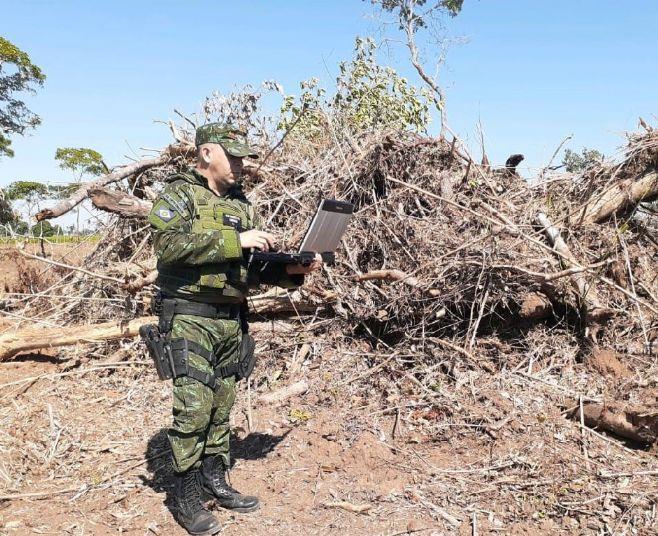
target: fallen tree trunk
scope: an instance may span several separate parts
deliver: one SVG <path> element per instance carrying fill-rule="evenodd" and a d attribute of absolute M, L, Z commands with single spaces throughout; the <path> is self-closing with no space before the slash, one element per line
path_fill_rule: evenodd
<path fill-rule="evenodd" d="M 7 360 L 22 352 L 58 347 L 72 345 L 79 343 L 89 343 L 135 337 L 140 327 L 145 324 L 152 323 L 157 323 L 157 317 L 150 316 L 137 318 L 126 323 L 114 321 L 100 324 L 84 325 L 77 325 L 58 328 L 28 328 L 6 333 L 0 336 L 0 361 Z"/>
<path fill-rule="evenodd" d="M 578 271 L 570 274 L 570 278 L 581 300 L 582 305 L 585 312 L 587 321 L 601 322 L 611 316 L 613 311 L 607 308 L 602 305 L 593 284 L 589 282 L 583 271 Z M 536 219 L 543 229 L 555 251 L 559 254 L 559 258 L 567 270 L 573 268 L 577 269 L 582 267 L 576 260 L 557 228 L 553 226 L 548 217 L 544 213 L 539 213 Z"/>
<path fill-rule="evenodd" d="M 71 196 L 52 207 L 41 211 L 35 215 L 37 221 L 54 218 L 58 217 L 66 213 L 88 197 L 91 190 L 99 188 L 111 183 L 116 182 L 155 166 L 161 165 L 167 162 L 170 158 L 188 153 L 188 148 L 175 145 L 170 145 L 158 156 L 153 158 L 141 160 L 128 165 L 119 167 L 118 169 L 95 180 L 84 184 L 75 192 Z"/>
<path fill-rule="evenodd" d="M 19 353 L 78 344 L 83 343 L 89 343 L 135 337 L 143 324 L 158 324 L 158 316 L 145 316 L 136 318 L 126 323 L 114 321 L 100 324 L 84 325 L 76 325 L 58 328 L 41 327 L 37 328 L 32 327 L 17 330 L 0 335 L 0 362 L 11 359 Z M 278 322 L 267 322 L 250 322 L 250 332 L 256 333 L 261 332 L 296 332 L 299 327 Z"/>
<path fill-rule="evenodd" d="M 653 445 L 658 438 L 658 412 L 652 412 L 642 408 L 625 407 L 617 405 L 607 405 L 590 403 L 583 406 L 583 416 L 585 424 L 589 427 L 609 432 L 621 437 L 626 438 L 644 445 Z M 580 420 L 580 409 L 575 409 L 571 416 L 575 419 Z"/>
<path fill-rule="evenodd" d="M 146 218 L 151 210 L 152 204 L 150 201 L 142 199 L 124 192 L 102 187 L 89 188 L 89 196 L 94 206 L 101 210 L 118 214 L 124 217 L 129 217 Z"/>
<path fill-rule="evenodd" d="M 602 193 L 585 206 L 581 212 L 578 221 L 582 223 L 599 223 L 642 202 L 658 197 L 658 174 L 657 170 L 651 170 L 637 180 L 628 179 L 618 182 Z"/>

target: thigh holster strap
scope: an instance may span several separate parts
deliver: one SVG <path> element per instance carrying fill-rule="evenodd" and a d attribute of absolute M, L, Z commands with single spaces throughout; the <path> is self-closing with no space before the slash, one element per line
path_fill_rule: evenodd
<path fill-rule="evenodd" d="M 216 386 L 216 381 L 215 374 L 205 372 L 189 364 L 189 353 L 191 352 L 200 356 L 207 360 L 214 367 L 214 356 L 211 352 L 194 342 L 182 338 L 172 339 L 169 345 L 174 379 L 175 378 L 186 376 L 196 380 L 214 390 Z"/>

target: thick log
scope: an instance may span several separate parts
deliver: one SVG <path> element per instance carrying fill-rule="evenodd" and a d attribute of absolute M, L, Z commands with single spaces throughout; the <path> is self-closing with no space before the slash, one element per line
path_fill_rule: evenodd
<path fill-rule="evenodd" d="M 161 165 L 167 162 L 172 157 L 188 154 L 189 150 L 187 146 L 171 145 L 166 148 L 159 156 L 153 158 L 141 160 L 128 165 L 117 168 L 113 171 L 95 180 L 82 184 L 81 187 L 68 198 L 57 204 L 53 207 L 43 210 L 36 214 L 37 221 L 54 218 L 58 217 L 66 213 L 76 206 L 86 198 L 92 189 L 101 188 L 111 183 L 116 182 L 155 166 Z"/>
<path fill-rule="evenodd" d="M 583 223 L 599 223 L 644 201 L 649 201 L 658 196 L 658 174 L 657 170 L 651 170 L 637 180 L 628 179 L 620 181 L 593 198 L 583 209 L 578 220 Z"/>
<path fill-rule="evenodd" d="M 592 403 L 583 405 L 583 415 L 585 424 L 589 427 L 609 432 L 621 437 L 626 438 L 644 445 L 653 445 L 658 438 L 658 414 L 654 411 L 649 411 L 645 408 L 624 407 L 620 405 L 607 405 Z M 572 414 L 572 418 L 580 419 L 580 412 L 577 408 Z"/>
<path fill-rule="evenodd" d="M 118 214 L 125 217 L 129 217 L 146 218 L 151 210 L 152 202 L 137 197 L 124 192 L 102 187 L 89 188 L 89 196 L 94 206 L 101 210 Z"/>
<path fill-rule="evenodd" d="M 115 321 L 99 324 L 70 326 L 58 328 L 28 328 L 6 333 L 0 336 L 0 361 L 8 360 L 17 354 L 23 352 L 66 346 L 81 343 L 89 343 L 135 337 L 140 327 L 145 324 L 152 323 L 157 323 L 157 317 L 150 316 L 135 319 L 125 323 Z"/>
<path fill-rule="evenodd" d="M 592 321 L 599 322 L 606 319 L 612 315 L 613 311 L 603 306 L 593 285 L 587 278 L 583 271 L 576 271 L 569 276 L 578 293 L 587 316 L 587 321 Z M 553 226 L 549 218 L 544 213 L 539 213 L 536 218 L 538 223 L 542 226 L 544 231 L 547 236 L 550 243 L 559 255 L 560 260 L 567 270 L 572 269 L 582 268 L 582 264 L 578 263 L 557 228 Z"/>

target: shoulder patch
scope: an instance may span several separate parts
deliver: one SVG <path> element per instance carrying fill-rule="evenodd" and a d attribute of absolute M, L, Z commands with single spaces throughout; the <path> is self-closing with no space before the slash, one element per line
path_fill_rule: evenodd
<path fill-rule="evenodd" d="M 168 222 L 172 219 L 173 219 L 175 215 L 174 212 L 164 207 L 161 207 L 156 211 L 156 215 L 161 219 L 166 222 Z"/>
<path fill-rule="evenodd" d="M 175 223 L 181 219 L 182 215 L 177 209 L 176 207 L 172 206 L 164 199 L 158 199 L 155 203 L 149 215 L 149 222 L 158 229 L 164 229 Z"/>

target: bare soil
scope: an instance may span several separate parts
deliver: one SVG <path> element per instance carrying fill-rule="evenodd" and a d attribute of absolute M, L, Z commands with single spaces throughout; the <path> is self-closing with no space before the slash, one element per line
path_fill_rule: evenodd
<path fill-rule="evenodd" d="M 54 280 L 61 271 L 58 267 L 21 256 L 13 245 L 0 244 L 0 293 L 20 292 L 29 292 L 37 287 L 44 287 Z M 24 251 L 29 254 L 43 256 L 45 251 L 46 258 L 69 265 L 78 266 L 94 245 L 83 242 L 76 244 L 56 244 L 44 243 L 43 250 L 40 244 L 30 243 L 25 245 Z"/>
<path fill-rule="evenodd" d="M 628 490 L 628 503 L 610 502 L 605 510 L 585 504 L 592 493 L 606 493 L 606 486 L 596 482 L 599 471 L 613 459 L 621 472 L 654 468 L 655 453 L 628 448 L 616 439 L 589 440 L 587 458 L 580 447 L 580 432 L 555 409 L 526 407 L 526 412 L 485 429 L 468 423 L 447 425 L 440 434 L 427 432 L 427 423 L 442 422 L 441 414 L 422 408 L 404 423 L 397 421 L 395 412 L 373 400 L 353 399 L 333 388 L 321 366 L 304 371 L 311 380 L 312 391 L 277 407 L 261 407 L 253 389 L 252 430 L 247 429 L 247 395 L 243 385 L 233 417 L 234 425 L 232 483 L 237 489 L 260 496 L 263 506 L 257 513 L 241 515 L 222 510 L 215 512 L 224 525 L 223 534 L 472 534 L 474 522 L 479 534 L 596 534 L 602 526 L 622 523 L 642 498 L 634 496 L 631 479 L 611 480 L 616 492 Z M 172 483 L 165 429 L 169 422 L 170 386 L 157 380 L 150 366 L 123 361 L 130 357 L 120 350 L 104 362 L 126 365 L 107 369 L 82 347 L 63 361 L 56 355 L 25 355 L 14 361 L 0 364 L 0 424 L 3 455 L 0 461 L 0 495 L 17 496 L 0 504 L 0 534 L 186 534 L 176 523 L 171 510 Z M 491 393 L 485 404 L 508 409 L 522 402 Z M 365 512 L 349 511 L 350 505 Z"/>
<path fill-rule="evenodd" d="M 399 381 L 394 391 L 377 354 L 340 353 L 305 332 L 278 331 L 276 321 L 268 338 L 261 332 L 258 343 L 264 357 L 256 370 L 249 393 L 243 381 L 234 411 L 231 480 L 236 489 L 261 497 L 261 510 L 243 515 L 217 510 L 225 535 L 344 534 L 354 535 L 449 534 L 656 534 L 657 459 L 655 447 L 646 448 L 597 432 L 585 432 L 565 414 L 579 404 L 573 394 L 606 389 L 622 401 L 631 377 L 652 377 L 653 362 L 599 351 L 581 363 L 574 361 L 557 370 L 549 342 L 545 357 L 516 366 L 518 356 L 499 344 L 500 361 L 511 363 L 492 376 L 478 376 L 467 370 L 452 370 L 455 386 L 433 385 L 431 393 L 414 394 L 417 384 L 412 376 Z M 96 346 L 87 345 L 20 356 L 0 366 L 0 535 L 184 534 L 172 512 L 172 478 L 165 432 L 170 420 L 171 386 L 159 381 L 135 340 Z M 276 390 L 302 378 L 309 382 L 309 391 L 276 407 L 259 403 L 260 394 Z M 316 347 L 304 362 L 291 368 L 291 351 L 305 341 Z M 651 408 L 658 407 L 657 391 L 651 381 L 635 401 Z M 430 403 L 432 391 L 452 400 L 452 407 Z M 0 330 L 9 329 L 15 321 L 0 318 Z M 370 364 L 355 356 L 369 355 Z M 369 383 L 352 387 L 366 377 Z"/>

